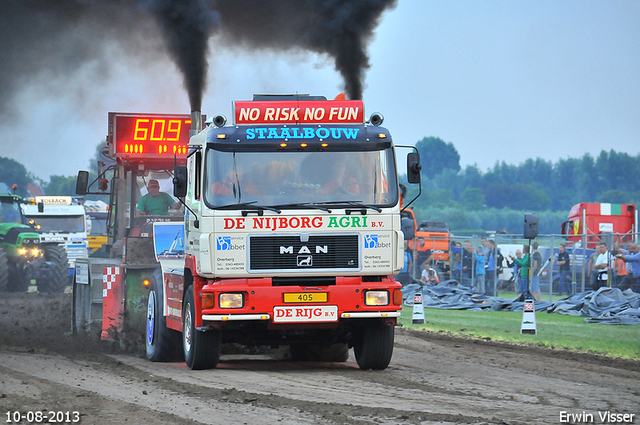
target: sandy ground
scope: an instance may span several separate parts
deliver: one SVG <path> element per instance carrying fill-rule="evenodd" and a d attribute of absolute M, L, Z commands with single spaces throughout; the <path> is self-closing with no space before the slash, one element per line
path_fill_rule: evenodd
<path fill-rule="evenodd" d="M 111 353 L 104 348 L 71 337 L 71 295 L 9 294 L 3 293 L 0 302 L 0 422 L 12 424 L 15 413 L 45 412 L 43 423 L 49 418 L 47 412 L 76 412 L 81 424 L 163 423 L 184 424 L 500 424 L 608 423 L 599 414 L 627 414 L 632 423 L 640 423 L 640 363 L 538 348 L 531 349 L 488 341 L 458 339 L 439 334 L 414 332 L 397 328 L 394 354 L 390 367 L 383 371 L 360 371 L 351 355 L 347 363 L 312 363 L 283 360 L 282 351 L 258 355 L 224 355 L 218 368 L 206 371 L 190 371 L 184 363 L 150 363 L 140 354 Z M 570 414 L 582 414 L 586 421 L 577 417 L 571 422 Z"/>

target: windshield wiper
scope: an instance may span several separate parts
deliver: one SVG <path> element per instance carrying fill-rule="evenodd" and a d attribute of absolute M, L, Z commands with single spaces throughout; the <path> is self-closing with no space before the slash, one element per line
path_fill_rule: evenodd
<path fill-rule="evenodd" d="M 320 202 L 315 204 L 318 205 L 318 204 L 325 205 L 346 205 L 363 208 L 372 209 L 378 212 L 382 212 L 382 209 L 378 207 L 373 205 L 363 204 L 362 201 L 330 201 L 326 202 Z"/>
<path fill-rule="evenodd" d="M 278 205 L 273 206 L 277 208 L 300 207 L 308 207 L 312 208 L 317 209 L 331 213 L 331 210 L 325 207 L 316 204 L 310 203 L 292 203 L 288 204 L 284 204 Z"/>
<path fill-rule="evenodd" d="M 255 203 L 258 201 L 252 201 L 250 202 L 240 203 L 234 204 L 230 204 L 223 206 L 213 208 L 216 209 L 241 209 L 245 208 L 248 209 L 261 210 L 259 211 L 267 210 L 275 212 L 279 214 L 281 213 L 281 210 L 273 207 L 258 205 Z"/>

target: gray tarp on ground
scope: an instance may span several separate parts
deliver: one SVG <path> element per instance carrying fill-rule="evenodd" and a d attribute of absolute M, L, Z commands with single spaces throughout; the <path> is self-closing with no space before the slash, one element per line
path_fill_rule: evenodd
<path fill-rule="evenodd" d="M 640 324 L 640 295 L 629 289 L 623 292 L 616 288 L 602 288 L 597 291 L 588 291 L 565 298 L 553 303 L 540 301 L 535 303 L 535 311 L 542 312 L 556 313 L 582 316 L 588 316 L 585 321 L 591 323 L 616 324 Z M 485 310 L 493 310 L 522 311 L 524 302 L 521 297 L 510 300 L 477 293 L 472 288 L 464 286 L 453 280 L 449 280 L 436 285 L 430 284 L 422 284 L 416 280 L 402 288 L 403 298 L 406 305 L 412 305 L 415 293 L 421 291 L 424 307 L 443 309 L 472 310 L 476 311 Z"/>
<path fill-rule="evenodd" d="M 640 294 L 634 292 L 630 289 L 625 290 L 624 292 L 617 288 L 606 288 L 601 288 L 597 291 L 589 291 L 582 293 L 557 301 L 548 310 L 548 312 L 584 316 L 588 316 L 585 321 L 591 323 L 616 324 L 629 324 L 631 325 L 640 324 Z"/>

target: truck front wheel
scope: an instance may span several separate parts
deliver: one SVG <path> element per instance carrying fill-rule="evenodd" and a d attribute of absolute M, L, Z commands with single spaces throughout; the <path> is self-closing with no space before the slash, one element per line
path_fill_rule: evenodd
<path fill-rule="evenodd" d="M 371 369 L 376 370 L 381 370 L 386 369 L 390 362 L 393 353 L 394 337 L 394 326 L 380 324 L 373 326 L 364 328 L 361 333 L 354 347 L 354 353 L 359 367 L 363 370 Z"/>
<path fill-rule="evenodd" d="M 215 368 L 219 362 L 221 350 L 221 334 L 217 331 L 209 331 L 205 332 L 199 331 L 195 328 L 195 323 L 196 315 L 195 311 L 193 286 L 190 286 L 185 293 L 183 309 L 183 345 L 186 363 L 190 369 L 195 370 L 208 369 Z"/>

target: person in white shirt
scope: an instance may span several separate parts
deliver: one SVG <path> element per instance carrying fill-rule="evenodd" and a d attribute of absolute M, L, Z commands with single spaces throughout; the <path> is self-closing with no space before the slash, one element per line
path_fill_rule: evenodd
<path fill-rule="evenodd" d="M 595 262 L 594 268 L 597 270 L 598 274 L 596 278 L 595 288 L 593 289 L 597 290 L 602 287 L 607 286 L 608 282 L 609 274 L 613 269 L 614 263 L 613 264 L 614 259 L 608 251 L 606 243 L 601 242 L 597 247 L 599 254 Z"/>
<path fill-rule="evenodd" d="M 422 270 L 421 276 L 420 280 L 426 283 L 427 282 L 435 284 L 439 284 L 439 279 L 436 270 L 435 270 L 427 265 L 425 265 L 426 268 Z"/>

